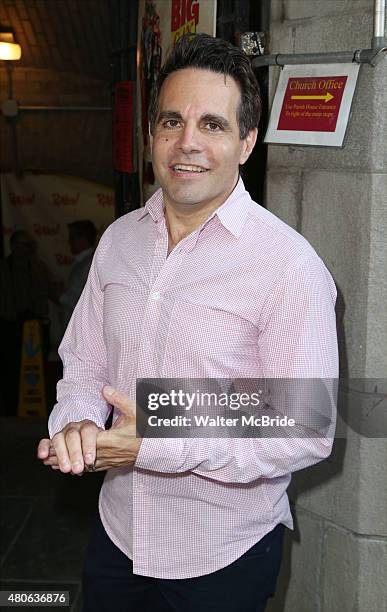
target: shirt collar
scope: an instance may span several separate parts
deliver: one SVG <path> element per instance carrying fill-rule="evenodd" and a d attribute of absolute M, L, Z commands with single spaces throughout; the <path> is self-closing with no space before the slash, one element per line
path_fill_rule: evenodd
<path fill-rule="evenodd" d="M 139 221 L 149 214 L 153 221 L 157 222 L 161 220 L 164 216 L 164 210 L 162 189 L 160 187 L 150 198 L 145 204 L 140 213 L 137 219 Z"/>
<path fill-rule="evenodd" d="M 205 225 L 215 216 L 217 216 L 221 224 L 236 237 L 240 236 L 247 217 L 249 205 L 251 200 L 249 195 L 244 186 L 243 180 L 240 176 L 237 184 L 225 202 L 215 210 L 209 218 L 202 224 Z M 155 223 L 159 221 L 164 217 L 164 211 L 162 190 L 160 187 L 151 197 L 146 203 L 139 215 L 137 219 L 139 221 L 149 214 Z"/>
<path fill-rule="evenodd" d="M 214 215 L 216 215 L 223 226 L 236 237 L 240 236 L 248 214 L 249 205 L 251 200 L 250 196 L 246 190 L 241 176 L 239 179 L 234 189 L 224 203 L 214 211 Z"/>

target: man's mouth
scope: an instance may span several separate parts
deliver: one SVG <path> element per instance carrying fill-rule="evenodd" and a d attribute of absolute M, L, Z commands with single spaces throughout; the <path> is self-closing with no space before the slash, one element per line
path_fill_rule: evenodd
<path fill-rule="evenodd" d="M 208 171 L 208 168 L 196 165 L 176 164 L 175 164 L 171 166 L 172 170 L 179 173 L 203 173 Z"/>

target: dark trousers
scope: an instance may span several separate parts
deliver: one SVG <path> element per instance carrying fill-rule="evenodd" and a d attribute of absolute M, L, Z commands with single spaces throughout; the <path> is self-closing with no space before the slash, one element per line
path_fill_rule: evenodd
<path fill-rule="evenodd" d="M 264 612 L 268 598 L 274 594 L 282 556 L 282 544 L 284 527 L 281 523 L 232 564 L 213 573 L 189 579 L 162 579 L 146 577 L 134 574 L 131 560 L 115 546 L 107 535 L 98 515 L 86 553 L 83 576 L 83 612 Z"/>

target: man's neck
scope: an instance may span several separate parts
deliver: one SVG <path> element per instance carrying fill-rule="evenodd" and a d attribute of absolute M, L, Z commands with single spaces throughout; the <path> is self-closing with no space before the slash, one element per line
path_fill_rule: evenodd
<path fill-rule="evenodd" d="M 200 211 L 180 211 L 170 206 L 166 205 L 165 210 L 165 216 L 169 238 L 169 243 L 174 246 L 207 220 L 218 206 L 211 206 L 200 209 Z"/>
<path fill-rule="evenodd" d="M 213 201 L 200 207 L 199 209 L 194 206 L 188 205 L 179 207 L 173 204 L 166 199 L 164 201 L 165 210 L 164 210 L 169 239 L 168 243 L 168 255 L 176 245 L 198 227 L 200 227 L 212 214 L 216 210 L 224 203 L 229 196 L 225 196 L 221 201 Z M 233 188 L 230 192 L 230 195 L 235 188 L 235 184 Z"/>

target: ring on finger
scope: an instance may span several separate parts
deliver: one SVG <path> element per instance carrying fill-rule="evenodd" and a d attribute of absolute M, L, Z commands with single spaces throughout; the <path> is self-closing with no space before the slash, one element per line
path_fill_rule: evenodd
<path fill-rule="evenodd" d="M 97 472 L 95 462 L 91 463 L 93 464 L 85 464 L 84 469 L 85 472 Z"/>

